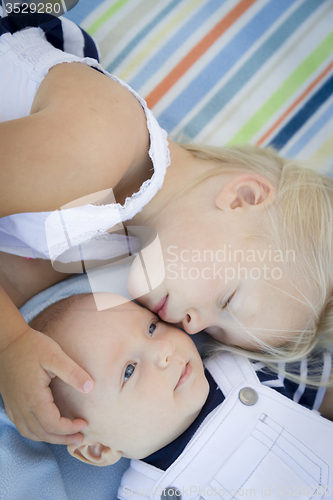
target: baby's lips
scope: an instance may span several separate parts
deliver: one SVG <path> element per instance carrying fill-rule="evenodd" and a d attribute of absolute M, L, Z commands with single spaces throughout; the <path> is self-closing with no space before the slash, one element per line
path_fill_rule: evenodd
<path fill-rule="evenodd" d="M 132 264 L 127 284 L 129 292 L 134 299 L 146 294 L 152 291 L 162 283 L 165 277 L 165 270 L 162 250 L 159 238 L 157 232 L 150 228 L 142 227 L 130 227 L 129 229 L 132 233 L 137 234 L 142 241 L 149 241 L 137 255 Z M 148 229 L 150 234 L 148 235 Z"/>

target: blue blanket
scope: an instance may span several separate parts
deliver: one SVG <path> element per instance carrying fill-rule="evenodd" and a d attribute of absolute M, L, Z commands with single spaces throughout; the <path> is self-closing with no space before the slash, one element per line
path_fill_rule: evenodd
<path fill-rule="evenodd" d="M 8 419 L 0 394 L 0 500 L 112 500 L 117 498 L 117 491 L 123 474 L 129 465 L 129 460 L 124 458 L 114 465 L 106 467 L 96 467 L 82 463 L 68 454 L 66 446 L 35 442 L 21 436 L 12 422 Z M 124 263 L 113 266 L 109 266 L 107 272 L 105 267 L 89 271 L 89 278 L 85 275 L 77 275 L 69 278 L 49 288 L 38 294 L 21 307 L 20 312 L 28 323 L 47 307 L 53 303 L 72 295 L 84 293 L 92 293 L 92 286 L 94 291 L 115 293 L 130 298 L 126 286 L 132 260 L 128 259 Z M 203 338 L 197 334 L 195 339 L 198 349 Z"/>
<path fill-rule="evenodd" d="M 7 416 L 0 395 L 0 500 L 112 500 L 117 498 L 117 491 L 122 474 L 128 467 L 129 460 L 123 458 L 115 465 L 103 468 L 90 466 L 80 462 L 69 455 L 65 446 L 36 442 L 22 437 Z M 20 309 L 26 321 L 30 321 L 41 311 L 50 304 L 70 295 L 91 292 L 90 284 L 86 275 L 79 275 L 68 279 L 50 288 L 35 296 Z M 114 267 L 112 271 L 112 280 L 110 274 L 105 280 L 105 273 L 97 270 L 94 282 L 96 286 L 96 275 L 100 291 L 109 291 L 127 296 L 126 285 L 130 263 Z"/>

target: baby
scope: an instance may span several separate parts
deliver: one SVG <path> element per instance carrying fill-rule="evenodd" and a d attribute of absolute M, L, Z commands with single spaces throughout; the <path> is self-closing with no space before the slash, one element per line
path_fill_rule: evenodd
<path fill-rule="evenodd" d="M 126 472 L 119 490 L 119 499 L 138 494 L 151 499 L 149 491 L 164 491 L 164 498 L 172 498 L 169 487 L 173 486 L 176 497 L 183 488 L 190 488 L 190 498 L 196 498 L 200 487 L 202 499 L 218 483 L 220 489 L 259 488 L 266 484 L 261 474 L 268 474 L 267 484 L 273 489 L 273 496 L 278 493 L 278 487 L 291 486 L 299 487 L 306 485 L 303 474 L 311 474 L 311 487 L 330 487 L 332 481 L 325 477 L 317 481 L 318 461 L 332 464 L 331 444 L 333 437 L 333 425 L 315 413 L 287 398 L 297 399 L 292 389 L 282 395 L 267 386 L 270 376 L 260 371 L 256 374 L 252 365 L 246 358 L 226 352 L 207 361 L 205 371 L 198 352 L 190 337 L 184 332 L 159 320 L 154 313 L 117 295 L 101 294 L 99 300 L 115 306 L 97 312 L 93 294 L 83 294 L 70 297 L 52 305 L 39 314 L 31 323 L 32 328 L 44 332 L 59 344 L 65 352 L 91 374 L 95 382 L 94 392 L 82 395 L 56 377 L 51 384 L 55 401 L 63 416 L 71 418 L 83 417 L 89 425 L 82 431 L 84 438 L 82 445 L 68 445 L 68 451 L 76 458 L 86 463 L 101 466 L 113 464 L 123 457 L 145 460 L 141 462 L 132 461 L 130 469 Z M 303 405 L 326 407 L 330 395 L 328 391 L 322 405 L 311 391 L 305 391 Z M 236 460 L 246 461 L 244 468 L 232 466 Z M 234 468 L 232 480 L 228 479 L 227 467 Z M 290 463 L 285 464 L 283 452 L 292 458 Z M 306 459 L 295 455 L 302 453 L 306 450 Z M 278 470 L 284 475 L 280 486 Z M 245 483 L 242 478 L 244 474 L 249 476 Z M 288 433 L 292 433 L 297 442 L 290 438 Z M 298 465 L 292 463 L 296 456 Z"/>
<path fill-rule="evenodd" d="M 121 456 L 139 458 L 147 456 L 177 438 L 197 417 L 208 396 L 208 386 L 200 356 L 191 338 L 179 329 L 161 322 L 154 313 L 132 302 L 97 312 L 92 294 L 73 296 L 55 304 L 43 312 L 30 325 L 45 332 L 62 347 L 64 351 L 84 367 L 88 367 L 96 385 L 90 395 L 82 395 L 56 377 L 51 384 L 56 403 L 63 415 L 72 419 L 84 414 L 90 423 L 85 432 L 86 447 L 70 448 L 74 454 L 85 457 L 88 462 L 92 455 L 100 466 L 116 462 Z M 100 457 L 97 461 L 98 448 L 93 448 L 96 435 L 105 438 L 108 446 L 100 450 Z M 105 298 L 110 305 L 110 294 L 103 294 Z M 123 297 L 114 295 L 114 304 Z"/>

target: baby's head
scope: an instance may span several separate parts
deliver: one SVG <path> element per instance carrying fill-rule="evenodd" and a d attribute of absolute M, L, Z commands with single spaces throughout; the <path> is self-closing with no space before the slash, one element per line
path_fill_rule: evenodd
<path fill-rule="evenodd" d="M 191 424 L 199 413 L 208 395 L 208 385 L 200 356 L 190 337 L 182 331 L 164 323 L 152 312 L 132 302 L 117 305 L 122 298 L 111 294 L 103 294 L 110 308 L 97 312 L 93 295 L 85 294 L 70 297 L 54 304 L 44 311 L 31 323 L 31 327 L 45 333 L 55 340 L 67 354 L 91 375 L 95 383 L 94 391 L 87 395 L 82 395 L 55 377 L 51 385 L 55 401 L 62 415 L 72 419 L 79 417 L 87 419 L 88 427 L 82 431 L 85 438 L 81 446 L 72 445 L 67 448 L 73 456 L 87 463 L 101 466 L 113 464 L 122 456 L 130 458 L 144 458 L 174 440 Z"/>
<path fill-rule="evenodd" d="M 306 354 L 315 346 L 319 335 L 332 331 L 332 320 L 328 326 L 327 319 L 332 315 L 333 263 L 332 242 L 333 180 L 294 161 L 279 157 L 272 149 L 264 150 L 252 147 L 238 147 L 229 149 L 188 146 L 202 172 L 184 193 L 160 214 L 158 232 L 164 256 L 165 279 L 157 288 L 143 295 L 140 291 L 141 262 L 139 258 L 134 262 L 129 279 L 129 290 L 141 304 L 155 311 L 164 321 L 183 324 L 183 328 L 191 335 L 204 329 L 222 343 L 240 348 L 257 358 L 275 360 L 291 360 Z"/>

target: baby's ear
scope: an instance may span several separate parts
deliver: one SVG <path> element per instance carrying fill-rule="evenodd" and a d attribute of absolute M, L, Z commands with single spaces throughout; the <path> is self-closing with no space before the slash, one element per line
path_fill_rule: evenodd
<path fill-rule="evenodd" d="M 84 444 L 80 445 L 68 445 L 67 449 L 70 454 L 71 455 L 81 461 L 88 464 L 98 466 L 106 466 L 111 465 L 117 462 L 122 456 L 122 452 L 114 450 L 100 443 L 95 444 L 91 445 Z"/>

